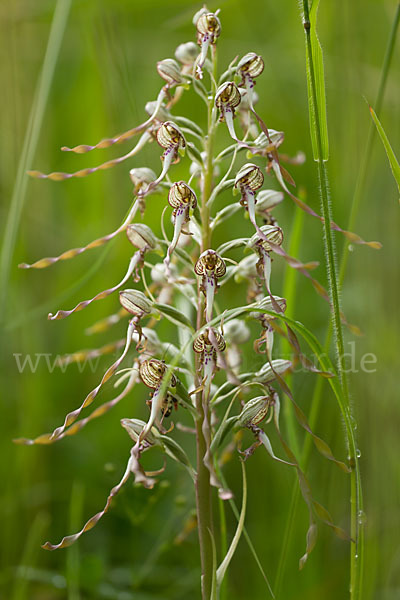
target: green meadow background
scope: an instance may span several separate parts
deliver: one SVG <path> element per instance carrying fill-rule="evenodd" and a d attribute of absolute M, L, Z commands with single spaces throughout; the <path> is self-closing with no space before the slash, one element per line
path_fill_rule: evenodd
<path fill-rule="evenodd" d="M 141 384 L 118 406 L 74 436 L 52 446 L 15 446 L 11 439 L 52 431 L 98 382 L 115 355 L 105 357 L 79 371 L 76 365 L 50 371 L 42 358 L 35 371 L 19 368 L 15 355 L 50 354 L 51 365 L 58 354 L 100 345 L 124 337 L 125 322 L 98 336 L 85 336 L 86 327 L 119 308 L 114 295 L 63 321 L 47 322 L 47 312 L 72 306 L 120 280 L 132 251 L 123 235 L 105 253 L 101 248 L 42 271 L 20 271 L 17 265 L 84 244 L 118 227 L 133 197 L 128 168 L 146 165 L 160 171 L 160 149 L 153 143 L 131 161 L 83 179 L 60 182 L 29 180 L 24 170 L 69 171 L 97 164 L 130 149 L 130 143 L 83 156 L 61 153 L 60 146 L 94 142 L 144 121 L 144 103 L 155 99 L 162 83 L 155 69 L 155 61 L 172 56 L 177 45 L 196 36 L 190 19 L 202 4 L 188 0 L 57 0 L 3 0 L 0 6 L 1 82 L 0 104 L 2 149 L 0 167 L 2 253 L 0 472 L 0 597 L 9 600 L 107 599 L 130 600 L 185 600 L 199 597 L 199 561 L 196 531 L 189 530 L 195 502 L 187 472 L 171 463 L 152 492 L 127 484 L 103 520 L 70 549 L 49 553 L 39 546 L 75 531 L 103 506 L 107 495 L 125 468 L 131 442 L 118 421 L 123 417 L 147 417 L 146 391 Z M 358 325 L 364 334 L 358 338 L 346 332 L 351 391 L 355 409 L 365 498 L 365 560 L 363 600 L 396 600 L 400 599 L 399 338 L 399 195 L 380 141 L 376 136 L 370 148 L 368 169 L 354 229 L 365 239 L 382 241 L 381 251 L 355 245 L 350 252 L 342 292 L 343 307 L 349 321 Z M 330 145 L 329 173 L 334 219 L 346 228 L 371 123 L 367 102 L 375 103 L 386 48 L 398 3 L 394 0 L 320 0 L 318 30 L 324 53 Z M 305 165 L 288 167 L 313 209 L 319 208 L 316 166 L 312 159 L 309 131 L 304 40 L 299 7 L 295 0 L 223 0 L 209 3 L 209 9 L 221 8 L 222 34 L 218 42 L 220 65 L 253 50 L 263 56 L 267 67 L 257 82 L 258 110 L 271 128 L 285 131 L 284 153 L 305 152 Z M 304 552 L 308 512 L 300 501 L 284 553 L 280 600 L 336 600 L 348 597 L 349 546 L 321 524 L 317 545 L 303 571 L 298 571 L 298 560 Z M 273 588 L 280 563 L 295 473 L 260 450 L 247 463 L 249 493 L 246 527 Z M 349 529 L 349 478 L 314 451 L 307 469 L 314 493 L 342 527 Z M 272 597 L 245 542 L 241 541 L 229 571 L 225 599 L 259 600 Z M 324 342 L 329 320 L 328 307 L 305 278 L 296 275 L 295 303 L 289 310 Z M 379 116 L 396 153 L 400 154 L 400 56 L 396 45 Z M 324 384 L 316 430 L 343 460 L 346 456 L 342 420 L 328 385 Z M 315 275 L 326 285 L 321 223 L 306 216 L 302 225 L 299 259 L 321 261 Z M 297 401 L 307 414 L 317 377 L 306 372 L 293 377 L 293 390 Z M 189 92 L 180 103 L 182 113 L 204 125 L 206 117 L 202 104 Z M 289 242 L 296 210 L 289 197 L 275 212 Z M 238 458 L 233 457 L 223 469 L 240 505 L 241 479 Z M 145 218 L 158 234 L 165 197 L 153 196 Z M 243 234 L 240 212 L 217 234 L 221 240 Z M 278 258 L 274 261 L 273 292 L 281 295 L 287 270 Z M 219 303 L 240 303 L 240 290 L 232 287 Z M 170 325 L 161 323 L 162 340 L 176 342 L 176 332 Z M 229 507 L 225 508 L 229 538 L 234 533 L 236 521 Z M 194 444 L 189 435 L 176 431 L 173 435 L 189 449 Z M 113 398 L 112 383 L 107 384 L 97 402 Z M 184 178 L 185 158 L 175 169 L 176 176 Z M 341 256 L 344 240 L 336 234 L 337 252 Z M 159 468 L 163 459 L 155 454 L 151 468 Z M 303 430 L 296 430 L 299 446 L 303 444 Z M 273 177 L 265 183 L 274 188 Z"/>

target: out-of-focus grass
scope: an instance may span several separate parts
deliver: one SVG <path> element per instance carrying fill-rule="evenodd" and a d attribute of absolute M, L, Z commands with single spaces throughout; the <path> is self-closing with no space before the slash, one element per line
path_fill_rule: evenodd
<path fill-rule="evenodd" d="M 153 144 L 130 163 L 84 179 L 59 183 L 28 180 L 26 202 L 12 264 L 4 321 L 15 326 L 2 335 L 1 504 L 2 535 L 0 583 L 3 597 L 24 599 L 103 598 L 189 598 L 198 592 L 197 537 L 192 532 L 180 546 L 173 543 L 189 519 L 194 500 L 186 474 L 168 464 L 163 483 L 152 492 L 127 486 L 103 521 L 79 542 L 79 554 L 42 551 L 39 542 L 58 539 L 99 509 L 124 466 L 130 443 L 119 424 L 120 417 L 146 415 L 142 386 L 103 419 L 95 421 L 76 436 L 51 447 L 14 447 L 11 438 L 48 431 L 96 385 L 111 357 L 100 360 L 93 373 L 88 367 L 81 374 L 75 366 L 49 373 L 42 361 L 35 373 L 18 371 L 14 353 L 62 353 L 123 337 L 123 323 L 91 340 L 82 331 L 98 318 L 116 310 L 116 299 L 109 298 L 64 322 L 48 323 L 46 311 L 72 305 L 120 278 L 131 251 L 123 237 L 115 243 L 96 274 L 60 306 L 55 300 L 93 268 L 102 251 L 97 250 L 44 271 L 19 272 L 17 263 L 50 255 L 104 234 L 121 221 L 132 197 L 127 167 L 147 165 L 159 170 L 159 151 Z M 346 335 L 347 350 L 354 353 L 354 373 L 350 373 L 351 392 L 357 416 L 365 499 L 366 525 L 365 600 L 391 600 L 399 596 L 399 507 L 397 372 L 399 268 L 397 190 L 378 142 L 372 145 L 366 185 L 355 228 L 365 239 L 379 239 L 384 245 L 379 252 L 355 246 L 350 254 L 342 292 L 343 307 L 350 322 L 358 323 L 365 335 L 359 339 Z M 71 156 L 59 152 L 59 146 L 92 143 L 138 123 L 144 115 L 144 103 L 156 97 L 160 84 L 154 62 L 172 55 L 177 44 L 195 37 L 190 18 L 200 4 L 180 0 L 148 3 L 89 1 L 73 2 L 54 77 L 33 167 L 44 171 L 78 169 L 117 154 L 115 149 L 100 151 L 95 155 Z M 330 142 L 330 179 L 335 221 L 346 226 L 370 119 L 363 97 L 375 98 L 384 53 L 395 9 L 392 1 L 342 0 L 320 3 L 319 37 L 324 49 Z M 309 204 L 319 207 L 309 134 L 302 28 L 296 3 L 229 0 L 208 5 L 213 9 L 220 5 L 223 32 L 218 45 L 221 64 L 252 49 L 262 54 L 267 66 L 257 85 L 260 112 L 270 126 L 286 131 L 285 152 L 306 151 L 307 164 L 290 169 L 298 185 L 305 187 Z M 42 66 L 55 3 L 26 1 L 1 5 L 2 134 L 1 185 L 1 223 L 5 226 L 37 80 Z M 246 526 L 269 577 L 274 580 L 289 508 L 293 473 L 258 453 L 247 464 L 249 491 Z M 319 542 L 302 573 L 297 572 L 298 557 L 304 552 L 306 512 L 301 505 L 294 527 L 282 589 L 281 599 L 346 598 L 348 579 L 348 547 L 321 526 Z M 329 508 L 338 523 L 348 528 L 347 478 L 313 454 L 309 474 L 315 494 Z M 243 540 L 229 572 L 228 598 L 268 598 L 267 588 Z M 324 340 L 328 310 L 304 278 L 298 277 L 293 315 Z M 399 145 L 399 55 L 395 53 L 380 115 L 397 156 Z M 317 428 L 341 457 L 345 452 L 339 415 L 326 383 Z M 299 258 L 322 261 L 317 276 L 324 281 L 321 226 L 305 217 Z M 299 374 L 293 378 L 296 400 L 308 411 L 316 376 Z M 288 198 L 276 214 L 288 234 L 296 211 Z M 182 111 L 204 123 L 203 107 L 189 96 L 182 101 Z M 157 230 L 164 199 L 157 195 L 145 220 Z M 240 500 L 240 470 L 233 460 L 224 473 Z M 283 269 L 277 258 L 274 289 L 281 289 Z M 227 507 L 228 533 L 233 536 L 236 521 Z M 372 352 L 378 360 L 364 365 L 375 372 L 362 371 L 361 360 L 373 359 Z M 111 384 L 101 398 L 112 398 Z M 239 234 L 239 216 L 231 221 Z M 166 340 L 171 331 L 165 324 Z M 339 250 L 344 241 L 337 237 Z"/>

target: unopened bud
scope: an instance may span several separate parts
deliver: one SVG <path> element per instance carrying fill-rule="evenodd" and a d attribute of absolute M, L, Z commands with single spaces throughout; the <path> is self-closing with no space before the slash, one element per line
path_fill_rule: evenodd
<path fill-rule="evenodd" d="M 257 276 L 257 266 L 258 258 L 256 254 L 252 253 L 251 255 L 247 256 L 239 262 L 236 268 L 235 275 L 235 280 L 238 284 L 245 279 L 252 278 Z"/>
<path fill-rule="evenodd" d="M 188 43 L 183 43 L 178 46 L 175 52 L 175 56 L 182 64 L 187 65 L 192 65 L 196 59 L 199 53 L 199 49 L 194 42 L 186 42 Z"/>
<path fill-rule="evenodd" d="M 269 139 L 264 132 L 259 135 L 254 142 L 255 146 L 262 149 L 269 148 L 273 149 L 279 147 L 283 143 L 284 139 L 284 132 L 280 132 L 275 130 L 268 129 Z"/>
<path fill-rule="evenodd" d="M 128 312 L 132 315 L 139 317 L 143 316 L 150 313 L 152 309 L 152 302 L 139 290 L 128 289 L 119 292 L 119 299 L 122 307 Z"/>
<path fill-rule="evenodd" d="M 274 359 L 271 364 L 267 362 L 259 371 L 254 374 L 254 380 L 259 382 L 266 383 L 272 382 L 276 378 L 276 374 L 281 375 L 289 369 L 292 365 L 291 361 L 282 359 Z"/>
<path fill-rule="evenodd" d="M 261 214 L 267 211 L 271 210 L 279 204 L 284 200 L 284 193 L 274 190 L 261 190 L 257 196 L 257 201 L 255 209 L 257 214 Z"/>
<path fill-rule="evenodd" d="M 154 119 L 158 120 L 159 121 L 167 121 L 171 116 L 170 112 L 164 108 L 165 107 L 160 106 L 155 115 L 154 112 L 158 104 L 157 101 L 148 101 L 145 106 L 145 110 L 150 116 L 154 114 Z"/>
<path fill-rule="evenodd" d="M 250 163 L 246 163 L 239 171 L 236 176 L 235 181 L 235 187 L 239 189 L 243 187 L 249 188 L 250 190 L 255 191 L 260 188 L 263 184 L 264 180 L 264 176 L 262 172 L 259 167 L 254 164 Z"/>
<path fill-rule="evenodd" d="M 270 296 L 269 296 L 263 299 L 258 303 L 258 307 L 265 310 L 270 311 L 276 312 L 276 308 L 274 308 L 274 304 L 280 307 L 282 314 L 286 311 L 287 304 L 285 299 L 277 296 L 273 296 L 273 303 Z M 263 316 L 259 313 L 254 313 L 254 316 L 258 315 L 258 317 Z"/>
<path fill-rule="evenodd" d="M 246 343 L 250 337 L 250 331 L 246 324 L 242 320 L 238 319 L 233 319 L 224 324 L 224 337 L 228 343 L 238 345 Z"/>
<path fill-rule="evenodd" d="M 265 251 L 269 252 L 271 250 L 271 246 L 268 243 L 268 241 L 275 245 L 280 246 L 283 241 L 283 232 L 281 228 L 277 226 L 269 225 L 265 225 L 260 228 L 265 237 L 263 240 L 257 232 L 249 239 L 248 246 L 255 249 L 261 246 Z"/>
<path fill-rule="evenodd" d="M 138 419 L 133 419 L 123 418 L 120 422 L 123 428 L 127 431 L 129 435 L 135 443 L 138 441 L 140 435 L 146 426 L 146 423 Z M 159 439 L 158 433 L 154 427 L 147 434 L 145 439 L 149 444 L 154 445 L 161 445 L 161 441 Z"/>
<path fill-rule="evenodd" d="M 160 76 L 170 85 L 174 85 L 178 84 L 185 83 L 185 79 L 182 75 L 179 64 L 173 59 L 165 59 L 158 62 L 157 65 L 157 71 Z"/>
<path fill-rule="evenodd" d="M 157 179 L 156 175 L 152 169 L 145 167 L 135 168 L 131 169 L 129 173 L 131 180 L 134 185 L 134 193 L 137 194 L 144 187 L 146 187 Z"/>
<path fill-rule="evenodd" d="M 127 236 L 132 245 L 140 250 L 146 249 L 154 249 L 158 246 L 157 239 L 151 229 L 147 225 L 140 223 L 135 223 L 129 225 L 126 230 Z"/>
<path fill-rule="evenodd" d="M 260 396 L 252 399 L 247 402 L 244 406 L 240 414 L 238 419 L 238 423 L 243 427 L 247 427 L 251 425 L 257 425 L 265 418 L 268 413 L 270 405 L 270 396 Z"/>

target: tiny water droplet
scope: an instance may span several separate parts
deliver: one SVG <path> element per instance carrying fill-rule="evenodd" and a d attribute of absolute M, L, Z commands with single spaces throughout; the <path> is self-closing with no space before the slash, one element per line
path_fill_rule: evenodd
<path fill-rule="evenodd" d="M 359 458 L 361 457 L 361 452 L 358 448 L 356 451 L 356 455 L 358 459 Z"/>
<path fill-rule="evenodd" d="M 363 510 L 359 510 L 361 511 L 358 511 L 358 523 L 361 525 L 365 524 L 366 520 L 366 515 L 364 511 Z"/>
<path fill-rule="evenodd" d="M 355 554 L 355 559 L 358 559 L 358 554 Z"/>
<path fill-rule="evenodd" d="M 353 252 L 354 250 L 354 246 L 351 244 L 349 244 L 348 247 L 349 252 Z"/>

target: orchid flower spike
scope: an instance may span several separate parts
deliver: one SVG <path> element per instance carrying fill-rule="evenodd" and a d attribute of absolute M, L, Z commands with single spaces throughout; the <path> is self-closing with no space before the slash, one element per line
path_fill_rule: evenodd
<path fill-rule="evenodd" d="M 206 299 L 206 321 L 209 322 L 212 318 L 213 304 L 215 292 L 218 287 L 217 279 L 225 275 L 226 271 L 226 265 L 222 258 L 213 250 L 209 249 L 202 253 L 196 263 L 194 269 L 196 274 L 202 277 L 200 288 Z"/>
<path fill-rule="evenodd" d="M 195 192 L 185 182 L 181 181 L 173 184 L 170 189 L 168 196 L 168 202 L 173 209 L 172 217 L 174 224 L 174 233 L 173 238 L 168 248 L 166 257 L 164 261 L 168 278 L 170 274 L 169 267 L 171 256 L 178 242 L 184 224 L 189 222 L 190 216 L 192 212 L 197 206 L 197 198 Z"/>
<path fill-rule="evenodd" d="M 215 43 L 221 32 L 221 23 L 216 13 L 207 12 L 207 9 L 201 9 L 195 16 L 193 20 L 197 30 L 197 42 L 201 49 L 200 55 L 195 63 L 195 77 L 200 80 L 203 76 L 202 69 L 206 59 L 209 46 Z"/>

